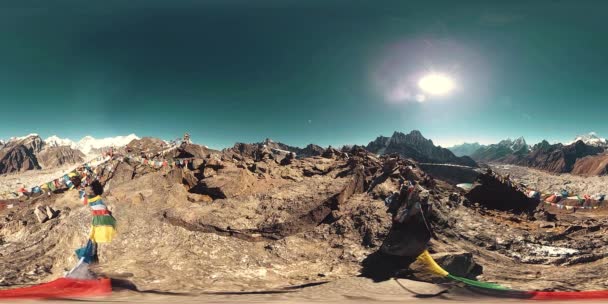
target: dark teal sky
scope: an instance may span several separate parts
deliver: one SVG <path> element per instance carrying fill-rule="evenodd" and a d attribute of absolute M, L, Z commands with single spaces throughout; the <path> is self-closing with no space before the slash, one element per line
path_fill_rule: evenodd
<path fill-rule="evenodd" d="M 174 139 L 188 130 L 196 142 L 219 148 L 232 145 L 235 141 L 254 142 L 268 137 L 300 147 L 311 142 L 322 145 L 364 144 L 381 134 L 418 129 L 427 137 L 443 145 L 467 141 L 494 142 L 506 137 L 525 136 L 528 141 L 572 139 L 575 135 L 592 131 L 608 137 L 608 85 L 608 26 L 608 1 L 255 1 L 134 0 L 126 1 L 0 1 L 0 101 L 2 105 L 0 139 L 33 132 L 77 139 L 85 135 L 100 137 L 130 134 Z M 448 96 L 417 102 L 406 96 L 417 93 L 416 80 L 430 70 L 452 76 L 458 88 Z"/>

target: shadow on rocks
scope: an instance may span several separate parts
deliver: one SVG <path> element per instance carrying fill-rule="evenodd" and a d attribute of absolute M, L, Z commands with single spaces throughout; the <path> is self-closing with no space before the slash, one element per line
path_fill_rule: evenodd
<path fill-rule="evenodd" d="M 193 294 L 187 293 L 182 293 L 170 292 L 154 290 L 139 290 L 135 284 L 129 280 L 123 279 L 111 278 L 112 291 L 132 291 L 140 293 L 151 294 L 167 295 L 180 296 L 190 296 Z"/>
<path fill-rule="evenodd" d="M 394 277 L 407 277 L 410 272 L 409 267 L 415 260 L 415 258 L 406 257 L 402 256 L 390 255 L 379 250 L 369 255 L 362 263 L 361 277 L 369 278 L 376 282 L 386 281 Z"/>

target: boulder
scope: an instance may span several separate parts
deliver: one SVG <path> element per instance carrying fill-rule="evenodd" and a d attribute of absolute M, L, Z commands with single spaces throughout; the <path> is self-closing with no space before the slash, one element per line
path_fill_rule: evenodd
<path fill-rule="evenodd" d="M 192 160 L 192 167 L 194 170 L 198 170 L 202 168 L 205 162 L 203 159 L 197 158 Z"/>
<path fill-rule="evenodd" d="M 184 174 L 184 170 L 182 168 L 176 167 L 168 171 L 165 175 L 166 179 L 172 184 L 178 183 L 182 183 Z"/>
<path fill-rule="evenodd" d="M 212 158 L 208 160 L 207 160 L 205 164 L 205 168 L 211 168 L 215 170 L 218 170 L 224 168 L 225 166 L 224 162 L 216 158 Z"/>
<path fill-rule="evenodd" d="M 121 184 L 133 179 L 135 173 L 135 168 L 128 163 L 124 162 L 119 162 L 116 166 L 114 170 L 113 164 L 110 164 L 110 168 L 108 170 L 104 170 L 103 175 L 107 178 L 111 178 L 113 185 Z"/>
<path fill-rule="evenodd" d="M 191 188 L 197 185 L 198 181 L 198 180 L 195 175 L 192 171 L 183 171 L 182 178 L 182 183 L 188 187 L 189 188 Z"/>
<path fill-rule="evenodd" d="M 507 181 L 503 181 L 497 176 L 491 173 L 485 173 L 479 175 L 475 186 L 464 196 L 473 203 L 478 203 L 485 208 L 504 211 L 510 211 L 514 213 L 525 213 L 532 214 L 538 206 L 539 202 L 533 198 L 529 198 L 523 191 Z"/>
<path fill-rule="evenodd" d="M 34 213 L 39 223 L 43 223 L 49 220 L 49 218 L 44 208 L 40 206 L 36 206 L 34 210 Z"/>
<path fill-rule="evenodd" d="M 60 212 L 55 210 L 51 207 L 46 205 L 45 212 L 49 220 L 57 217 L 59 213 Z"/>
<path fill-rule="evenodd" d="M 244 193 L 246 189 L 253 185 L 256 179 L 248 170 L 241 169 L 234 166 L 230 166 L 219 171 L 217 175 L 205 178 L 199 181 L 197 185 L 190 189 L 190 193 L 205 194 L 215 198 L 229 198 L 237 196 Z"/>
<path fill-rule="evenodd" d="M 432 254 L 433 259 L 444 269 L 451 274 L 457 276 L 472 279 L 482 274 L 483 267 L 474 261 L 472 253 L 464 252 L 457 252 L 455 253 L 440 253 Z M 427 270 L 426 265 L 418 261 L 417 261 L 410 265 L 410 269 L 416 273 L 416 277 L 422 280 L 436 282 L 440 281 L 441 279 L 434 275 L 430 274 Z"/>
<path fill-rule="evenodd" d="M 217 172 L 214 168 L 206 166 L 203 170 L 203 174 L 204 178 L 207 178 L 213 176 L 217 174 Z"/>
<path fill-rule="evenodd" d="M 286 166 L 292 164 L 296 157 L 294 153 L 293 152 L 288 154 L 280 161 L 280 165 L 282 166 Z"/>
<path fill-rule="evenodd" d="M 444 253 L 434 254 L 433 257 L 439 265 L 440 265 L 448 272 L 453 275 L 472 279 L 481 274 L 483 270 L 482 266 L 476 263 L 473 257 L 473 254 L 468 252 L 459 252 L 455 253 Z"/>

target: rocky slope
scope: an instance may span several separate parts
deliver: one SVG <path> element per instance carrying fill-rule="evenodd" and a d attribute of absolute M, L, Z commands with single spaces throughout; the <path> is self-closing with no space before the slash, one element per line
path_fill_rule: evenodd
<path fill-rule="evenodd" d="M 40 169 L 41 167 L 35 155 L 42 150 L 43 142 L 39 136 L 35 135 L 31 135 L 21 138 L 14 138 L 1 147 L 0 152 L 0 174 L 16 172 L 22 172 L 27 170 Z"/>
<path fill-rule="evenodd" d="M 44 168 L 52 168 L 61 166 L 67 164 L 74 164 L 84 162 L 84 154 L 77 150 L 75 150 L 68 146 L 47 145 L 37 134 L 31 134 L 27 136 L 18 138 L 13 138 L 4 145 L 0 147 L 0 174 L 19 172 Z"/>
<path fill-rule="evenodd" d="M 363 194 L 366 182 L 362 169 L 339 158 L 292 159 L 290 163 L 282 165 L 269 158 L 256 162 L 244 155 L 228 152 L 209 155 L 194 162 L 191 170 L 178 168 L 156 171 L 128 160 L 113 163 L 114 170 L 104 170 L 102 180 L 106 181 L 106 198 L 119 223 L 120 236 L 116 241 L 101 249 L 102 267 L 98 270 L 112 276 L 128 278 L 142 288 L 152 289 L 192 290 L 200 288 L 217 289 L 264 288 L 357 274 L 358 262 L 378 246 L 390 227 L 390 218 L 385 214 L 383 201 Z M 10 284 L 38 281 L 61 275 L 63 270 L 74 263 L 73 250 L 85 240 L 89 211 L 79 205 L 75 192 L 70 191 L 63 194 L 39 198 L 31 204 L 5 212 L 1 225 L 0 282 Z M 58 217 L 40 224 L 29 207 L 37 204 L 50 205 L 61 212 Z M 31 241 L 39 244 L 24 249 Z"/>
<path fill-rule="evenodd" d="M 494 144 L 483 147 L 471 154 L 471 158 L 477 161 L 482 162 L 498 162 L 502 161 L 506 158 L 517 158 L 526 155 L 529 151 L 529 147 L 523 137 L 521 137 L 514 140 L 508 139 L 501 141 L 497 144 Z"/>
<path fill-rule="evenodd" d="M 588 156 L 578 159 L 575 163 L 571 172 L 572 174 L 586 176 L 591 176 L 608 175 L 608 155 L 603 153 L 599 155 Z"/>
<path fill-rule="evenodd" d="M 502 190 L 510 201 L 499 202 L 488 197 L 496 186 L 486 179 L 480 179 L 474 194 L 466 195 L 447 183 L 430 179 L 413 161 L 387 156 L 377 157 L 358 147 L 347 153 L 277 161 L 276 153 L 256 160 L 243 153 L 234 151 L 212 152 L 194 160 L 190 168 L 167 168 L 156 170 L 131 160 L 115 161 L 102 168 L 100 173 L 107 189 L 104 197 L 118 221 L 118 238 L 111 243 L 100 247 L 100 263 L 93 271 L 118 279 L 129 280 L 141 290 L 184 292 L 260 290 L 334 280 L 364 273 L 377 275 L 385 269 L 387 278 L 398 272 L 402 258 L 386 256 L 375 263 L 371 262 L 391 232 L 392 218 L 382 200 L 398 189 L 400 175 L 425 187 L 433 207 L 429 219 L 437 235 L 430 248 L 440 259 L 446 268 L 454 257 L 463 257 L 469 263 L 458 274 L 497 282 L 516 288 L 603 289 L 608 269 L 603 261 L 608 240 L 603 232 L 608 226 L 607 221 L 586 217 L 585 213 L 552 215 L 520 203 L 528 199 L 506 188 Z M 21 203 L 15 202 L 12 209 L 0 209 L 0 285 L 36 283 L 60 276 L 76 262 L 73 251 L 85 242 L 90 221 L 89 210 L 81 205 L 75 191 L 69 191 Z M 41 223 L 36 215 L 39 205 L 44 211 L 48 205 L 59 212 Z M 519 215 L 511 213 L 508 206 L 524 206 Z M 433 280 L 422 272 L 415 272 L 420 279 Z M 392 237 L 388 239 L 408 241 L 407 238 Z M 413 264 L 412 269 L 419 271 L 421 265 Z"/>
<path fill-rule="evenodd" d="M 155 155 L 169 148 L 169 145 L 164 141 L 160 139 L 151 137 L 144 137 L 140 139 L 135 139 L 128 143 L 124 148 L 125 152 L 130 154 L 139 155 Z"/>
<path fill-rule="evenodd" d="M 425 139 L 419 131 L 415 130 L 407 134 L 395 131 L 391 137 L 380 136 L 368 144 L 366 148 L 370 152 L 381 155 L 386 154 L 396 153 L 404 157 L 413 159 L 419 162 L 440 163 L 448 163 L 476 167 L 477 163 L 467 156 L 459 157 L 455 156 L 450 150 L 441 147 L 435 146 L 431 140 Z"/>
<path fill-rule="evenodd" d="M 77 164 L 85 162 L 85 155 L 78 150 L 73 149 L 68 146 L 60 146 L 58 147 L 48 147 L 39 152 L 36 157 L 43 168 L 56 168 L 68 164 Z"/>
<path fill-rule="evenodd" d="M 599 153 L 603 152 L 603 148 L 595 146 L 590 146 L 579 140 L 572 144 L 563 147 L 561 144 L 551 145 L 547 145 L 546 141 L 539 143 L 533 150 L 523 161 L 515 164 L 522 164 L 527 166 L 552 172 L 561 173 L 571 172 L 573 169 L 577 160 L 587 156 L 599 154 Z"/>
<path fill-rule="evenodd" d="M 565 173 L 573 171 L 577 161 L 587 156 L 593 156 L 601 153 L 605 150 L 601 146 L 585 144 L 581 139 L 569 145 L 557 144 L 550 144 L 544 140 L 530 148 L 522 138 L 515 141 L 506 140 L 494 145 L 479 149 L 471 157 L 479 162 L 512 164 L 530 167 L 557 173 Z M 587 160 L 585 164 L 579 165 L 577 170 L 577 174 L 594 174 L 595 171 L 602 172 L 597 167 L 602 160 Z"/>

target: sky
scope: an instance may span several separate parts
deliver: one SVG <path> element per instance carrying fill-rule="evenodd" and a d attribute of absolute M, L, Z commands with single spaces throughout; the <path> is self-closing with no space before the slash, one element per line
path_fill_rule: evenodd
<path fill-rule="evenodd" d="M 505 138 L 524 136 L 528 142 L 572 140 L 576 135 L 593 131 L 608 137 L 608 84 L 608 29 L 605 25 L 608 1 L 338 1 L 334 0 L 218 1 L 192 0 L 0 1 L 0 139 L 32 133 L 78 139 L 86 135 L 101 137 L 133 134 L 171 139 L 189 132 L 195 142 L 217 148 L 232 146 L 235 142 L 259 142 L 268 137 L 294 146 L 365 144 L 380 135 L 390 136 L 394 131 L 408 132 L 414 128 L 443 147 L 463 142 L 493 143 Z M 420 89 L 419 80 L 429 74 L 441 74 L 453 81 L 454 89 L 443 95 L 434 95 Z"/>

